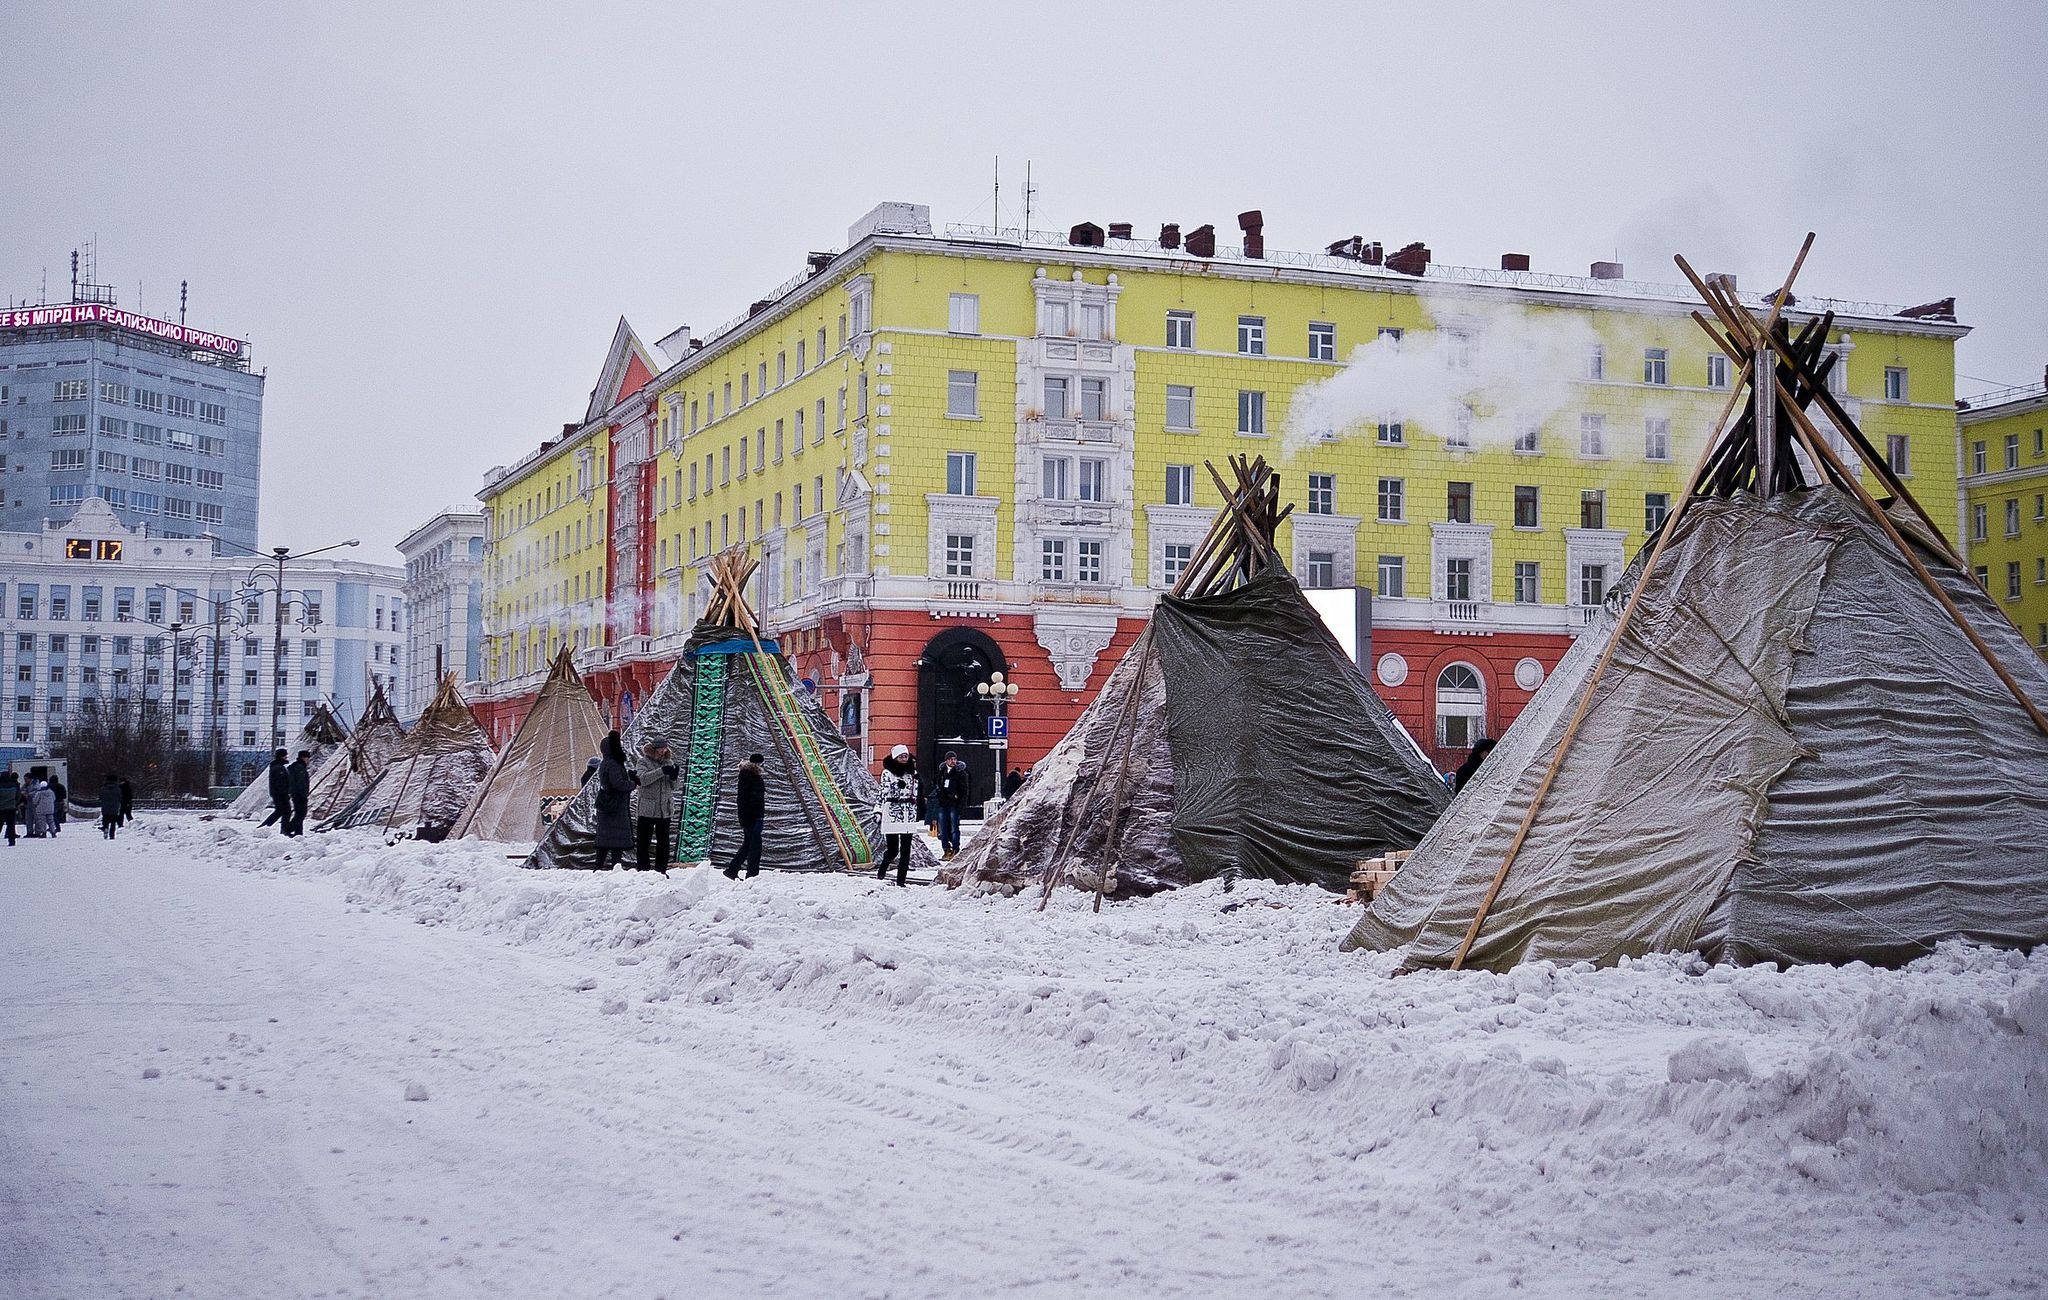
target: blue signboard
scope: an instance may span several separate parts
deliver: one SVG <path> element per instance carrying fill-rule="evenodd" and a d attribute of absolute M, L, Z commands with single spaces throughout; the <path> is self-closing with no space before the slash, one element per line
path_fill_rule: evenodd
<path fill-rule="evenodd" d="M 992 716 L 987 719 L 987 735 L 990 740 L 1007 740 L 1007 717 L 1001 716 Z"/>

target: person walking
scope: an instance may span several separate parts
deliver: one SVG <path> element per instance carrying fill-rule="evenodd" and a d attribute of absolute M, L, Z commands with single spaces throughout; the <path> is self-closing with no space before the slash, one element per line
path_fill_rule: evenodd
<path fill-rule="evenodd" d="M 632 823 L 631 794 L 637 783 L 637 776 L 627 767 L 625 754 L 618 730 L 612 730 L 601 743 L 599 764 L 593 782 L 596 786 L 595 815 L 596 866 L 599 871 L 623 865 L 624 854 L 634 847 L 634 829 Z"/>
<path fill-rule="evenodd" d="M 17 843 L 17 822 L 23 811 L 23 797 L 18 775 L 12 771 L 0 772 L 0 827 L 4 827 L 6 842 L 10 848 Z"/>
<path fill-rule="evenodd" d="M 41 778 L 34 778 L 31 783 L 30 802 L 30 836 L 34 838 L 46 838 L 55 835 L 53 830 L 56 802 L 49 781 Z"/>
<path fill-rule="evenodd" d="M 116 831 L 120 824 L 120 784 L 115 774 L 109 773 L 104 776 L 99 791 L 100 824 L 104 837 L 111 840 L 116 838 Z"/>
<path fill-rule="evenodd" d="M 268 791 L 272 806 L 272 813 L 261 822 L 259 828 L 282 822 L 281 832 L 290 835 L 290 778 L 287 769 L 287 751 L 281 748 L 275 750 L 267 768 Z"/>
<path fill-rule="evenodd" d="M 969 773 L 955 751 L 948 751 L 938 770 L 934 785 L 934 798 L 937 811 L 937 832 L 946 858 L 950 859 L 958 852 L 960 845 L 960 824 L 962 812 L 969 798 Z"/>
<path fill-rule="evenodd" d="M 911 852 L 911 838 L 920 829 L 919 790 L 915 762 L 907 746 L 898 743 L 883 761 L 879 787 L 884 850 L 878 861 L 877 880 L 886 880 L 892 861 L 897 869 L 896 885 L 905 887 Z"/>
<path fill-rule="evenodd" d="M 121 793 L 120 805 L 121 819 L 123 823 L 132 822 L 133 818 L 133 808 L 134 788 L 132 782 L 124 777 L 119 780 L 119 785 Z"/>
<path fill-rule="evenodd" d="M 302 750 L 287 768 L 289 805 L 290 809 L 284 833 L 294 837 L 303 835 L 309 800 L 310 786 L 309 751 Z"/>
<path fill-rule="evenodd" d="M 636 769 L 638 784 L 632 796 L 636 820 L 636 867 L 641 870 L 665 871 L 670 863 L 673 803 L 679 768 L 667 743 L 657 739 L 643 746 Z"/>
<path fill-rule="evenodd" d="M 759 874 L 761 866 L 765 820 L 765 784 L 763 768 L 764 754 L 753 753 L 738 767 L 735 794 L 737 814 L 742 831 L 742 845 L 724 872 L 728 879 L 737 878 L 743 866 L 749 879 Z"/>
<path fill-rule="evenodd" d="M 51 817 L 46 828 L 49 835 L 53 837 L 60 832 L 66 820 L 68 799 L 68 789 L 54 773 L 48 780 L 48 787 L 52 797 Z"/>

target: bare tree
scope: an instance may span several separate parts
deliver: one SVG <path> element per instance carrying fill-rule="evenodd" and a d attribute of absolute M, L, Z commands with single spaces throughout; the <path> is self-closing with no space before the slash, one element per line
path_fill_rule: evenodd
<path fill-rule="evenodd" d="M 66 715 L 61 727 L 52 727 L 51 744 L 56 757 L 66 760 L 73 785 L 72 799 L 83 804 L 93 802 L 101 779 L 110 772 L 131 782 L 139 795 L 162 797 L 205 793 L 209 766 L 206 753 L 179 743 L 164 702 L 146 697 L 124 696 L 112 699 L 90 697 L 80 700 Z"/>

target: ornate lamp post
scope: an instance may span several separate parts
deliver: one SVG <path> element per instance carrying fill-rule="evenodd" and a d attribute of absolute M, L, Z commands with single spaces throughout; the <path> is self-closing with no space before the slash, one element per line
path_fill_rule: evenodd
<path fill-rule="evenodd" d="M 988 744 L 997 757 L 995 765 L 995 791 L 984 803 L 984 817 L 990 814 L 1003 803 L 1002 786 L 1007 770 L 1006 754 L 1008 746 L 1006 706 L 1020 694 L 1020 686 L 999 670 L 991 671 L 989 679 L 975 683 L 976 694 L 992 704 L 993 711 Z"/>
<path fill-rule="evenodd" d="M 361 539 L 351 539 L 335 544 L 295 553 L 286 547 L 272 547 L 268 567 L 253 568 L 245 575 L 242 587 L 245 592 L 257 592 L 268 584 L 273 594 L 274 624 L 272 673 L 271 748 L 280 748 L 285 744 L 282 728 L 282 704 L 285 621 L 286 607 L 296 605 L 299 611 L 298 625 L 301 631 L 317 629 L 319 622 L 303 592 L 288 593 L 285 583 L 285 566 L 287 562 L 306 558 L 344 547 L 358 547 Z M 218 545 L 235 545 L 213 534 L 204 534 Z M 250 555 L 262 554 L 248 548 L 240 548 Z"/>

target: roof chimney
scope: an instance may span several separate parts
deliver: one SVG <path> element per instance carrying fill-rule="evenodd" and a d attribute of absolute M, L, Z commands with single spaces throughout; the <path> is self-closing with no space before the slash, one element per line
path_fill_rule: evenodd
<path fill-rule="evenodd" d="M 1187 233 L 1186 239 L 1186 251 L 1198 258 L 1208 259 L 1215 257 L 1215 231 L 1213 225 L 1205 224 Z"/>
<path fill-rule="evenodd" d="M 1107 237 L 1113 239 L 1128 240 L 1133 237 L 1133 228 L 1132 223 L 1124 222 L 1111 222 L 1107 228 Z"/>
<path fill-rule="evenodd" d="M 1502 253 L 1500 261 L 1502 271 L 1526 272 L 1530 270 L 1530 255 L 1523 253 Z"/>
<path fill-rule="evenodd" d="M 1387 268 L 1403 274 L 1420 277 L 1424 274 L 1431 258 L 1430 250 L 1420 242 L 1412 242 L 1384 259 Z"/>
<path fill-rule="evenodd" d="M 1238 223 L 1243 234 L 1243 253 L 1246 258 L 1263 259 L 1264 253 L 1263 228 L 1263 216 L 1261 210 L 1251 210 L 1238 214 Z"/>
<path fill-rule="evenodd" d="M 765 298 L 751 303 L 748 312 L 749 319 L 769 309 L 773 301 Z"/>
<path fill-rule="evenodd" d="M 1624 270 L 1622 263 L 1613 261 L 1596 261 L 1591 264 L 1590 271 L 1590 278 L 1597 280 L 1619 280 L 1623 278 Z"/>
<path fill-rule="evenodd" d="M 1178 223 L 1168 223 L 1162 225 L 1158 239 L 1161 249 L 1171 250 L 1178 249 L 1181 245 L 1181 232 Z"/>
<path fill-rule="evenodd" d="M 1365 244 L 1360 254 L 1360 260 L 1366 264 L 1376 266 L 1382 265 L 1384 257 L 1382 244 L 1378 241 L 1372 241 Z"/>
<path fill-rule="evenodd" d="M 1082 222 L 1070 228 L 1069 241 L 1070 245 L 1082 247 L 1102 247 L 1104 243 L 1105 233 L 1101 227 L 1089 222 Z"/>
<path fill-rule="evenodd" d="M 1361 258 L 1365 242 L 1361 235 L 1354 235 L 1345 239 L 1341 239 L 1326 246 L 1326 253 L 1331 256 L 1357 260 Z"/>
<path fill-rule="evenodd" d="M 1705 275 L 1705 282 L 1710 286 L 1717 286 L 1724 289 L 1730 294 L 1734 294 L 1737 290 L 1737 277 L 1734 273 L 1713 272 Z"/>
<path fill-rule="evenodd" d="M 806 259 L 807 268 L 810 274 L 814 275 L 824 272 L 836 255 L 830 252 L 812 251 L 807 254 Z"/>
<path fill-rule="evenodd" d="M 1951 297 L 1907 308 L 1897 313 L 1898 317 L 1946 322 L 1955 322 L 1955 299 Z"/>

